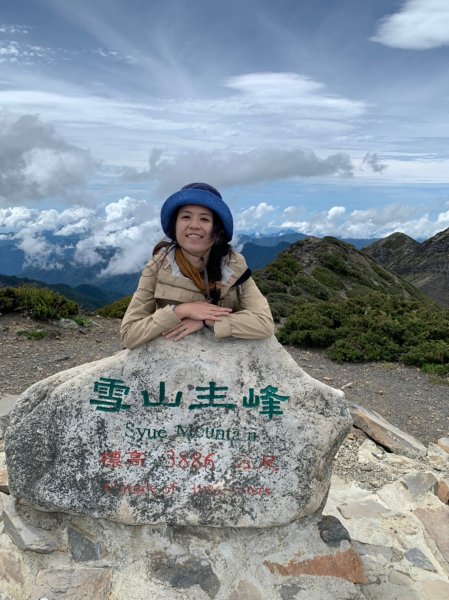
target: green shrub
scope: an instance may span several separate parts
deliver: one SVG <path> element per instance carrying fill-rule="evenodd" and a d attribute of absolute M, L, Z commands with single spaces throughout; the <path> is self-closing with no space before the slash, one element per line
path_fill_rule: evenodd
<path fill-rule="evenodd" d="M 300 274 L 297 274 L 291 282 L 291 286 L 290 290 L 295 289 L 302 291 L 301 295 L 309 295 L 316 299 L 322 300 L 326 300 L 330 299 L 330 294 L 328 290 L 318 281 L 317 281 L 312 277 Z"/>
<path fill-rule="evenodd" d="M 369 331 L 361 332 L 357 331 L 352 334 L 338 339 L 326 350 L 326 355 L 333 360 L 340 362 L 356 362 L 379 361 L 394 361 L 398 359 L 399 353 L 399 348 L 397 344 L 380 332 L 376 331 Z"/>
<path fill-rule="evenodd" d="M 287 318 L 283 326 L 278 333 L 278 338 L 281 343 L 296 345 L 302 347 L 313 347 L 326 348 L 335 340 L 336 316 L 331 314 L 333 312 L 325 309 L 329 307 L 316 303 L 305 303 L 296 308 L 292 314 Z"/>
<path fill-rule="evenodd" d="M 23 312 L 38 320 L 44 320 L 66 318 L 78 314 L 79 308 L 77 304 L 61 295 L 52 291 L 47 288 L 40 288 L 28 286 L 14 288 L 6 288 L 0 289 L 0 312 L 11 312 L 16 311 Z"/>
<path fill-rule="evenodd" d="M 406 364 L 421 366 L 430 363 L 442 365 L 449 365 L 449 341 L 442 339 L 437 340 L 428 340 L 422 341 L 415 346 L 409 348 L 401 355 L 401 360 Z"/>
<path fill-rule="evenodd" d="M 443 374 L 449 369 L 449 311 L 435 306 L 424 305 L 416 301 L 374 292 L 365 296 L 330 302 L 313 302 L 298 304 L 276 335 L 282 343 L 296 345 L 302 347 L 324 347 L 328 356 L 334 360 L 358 362 L 371 361 L 399 361 L 421 367 L 425 365 L 441 365 L 427 368 Z"/>
<path fill-rule="evenodd" d="M 421 370 L 426 373 L 430 375 L 435 375 L 439 377 L 445 378 L 449 378 L 449 364 L 444 364 L 446 365 L 440 364 L 426 363 L 421 366 Z"/>
<path fill-rule="evenodd" d="M 326 286 L 336 290 L 340 290 L 344 287 L 342 282 L 340 278 L 335 275 L 332 271 L 325 267 L 317 266 L 313 272 L 313 277 L 321 283 Z"/>
<path fill-rule="evenodd" d="M 126 311 L 131 300 L 132 296 L 127 296 L 119 300 L 98 310 L 97 313 L 101 316 L 105 317 L 122 319 Z"/>
<path fill-rule="evenodd" d="M 349 269 L 347 265 L 338 255 L 331 253 L 327 253 L 319 256 L 319 261 L 322 266 L 327 268 L 331 270 L 331 271 L 335 271 L 343 275 L 349 275 Z"/>

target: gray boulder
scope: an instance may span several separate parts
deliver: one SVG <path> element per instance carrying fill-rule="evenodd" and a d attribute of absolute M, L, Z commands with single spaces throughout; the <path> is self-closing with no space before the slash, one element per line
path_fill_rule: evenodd
<path fill-rule="evenodd" d="M 264 340 L 216 340 L 210 332 L 204 331 L 176 343 L 160 338 L 143 347 L 61 372 L 35 384 L 21 395 L 12 413 L 6 436 L 6 452 L 11 494 L 42 510 L 76 513 L 126 524 L 161 524 L 245 527 L 267 527 L 284 524 L 320 510 L 329 490 L 332 460 L 351 423 L 343 393 L 313 379 L 300 368 L 274 337 Z"/>

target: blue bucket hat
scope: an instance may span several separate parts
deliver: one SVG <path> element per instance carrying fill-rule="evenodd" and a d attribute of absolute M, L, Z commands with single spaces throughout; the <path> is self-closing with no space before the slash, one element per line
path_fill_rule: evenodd
<path fill-rule="evenodd" d="M 173 233 L 173 218 L 179 208 L 188 205 L 197 205 L 205 207 L 213 211 L 220 219 L 223 225 L 225 237 L 227 242 L 231 241 L 233 234 L 233 218 L 229 208 L 223 200 L 220 193 L 213 187 L 204 183 L 193 183 L 185 186 L 179 191 L 170 196 L 164 203 L 161 210 L 161 223 L 163 231 L 167 237 L 172 237 Z"/>

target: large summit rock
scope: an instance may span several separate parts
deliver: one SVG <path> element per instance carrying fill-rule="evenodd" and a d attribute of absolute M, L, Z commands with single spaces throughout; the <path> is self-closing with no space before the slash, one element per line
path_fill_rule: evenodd
<path fill-rule="evenodd" d="M 343 393 L 313 379 L 302 371 L 274 337 L 266 340 L 217 340 L 206 330 L 176 343 L 160 338 L 143 347 L 61 372 L 32 386 L 19 398 L 6 434 L 6 451 L 11 493 L 40 509 L 82 514 L 128 524 L 160 524 L 265 527 L 283 524 L 320 510 L 329 489 L 332 460 L 351 423 Z"/>

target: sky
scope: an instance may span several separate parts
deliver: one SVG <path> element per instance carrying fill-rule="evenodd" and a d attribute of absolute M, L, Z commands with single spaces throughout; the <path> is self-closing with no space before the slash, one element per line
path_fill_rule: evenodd
<path fill-rule="evenodd" d="M 346 238 L 379 238 L 400 230 L 416 239 L 425 239 L 449 227 L 449 2 L 445 0 L 207 0 L 19 0 L 2 0 L 0 7 L 0 237 L 14 237 L 30 263 L 51 268 L 57 266 L 57 251 L 48 234 L 64 245 L 75 244 L 75 260 L 88 265 L 100 260 L 99 248 L 112 245 L 119 250 L 105 271 L 108 275 L 129 272 L 145 262 L 161 233 L 159 214 L 163 200 L 187 183 L 204 180 L 218 188 L 234 214 L 236 244 L 241 233 L 265 234 L 289 229 L 316 236 L 331 235 Z"/>

